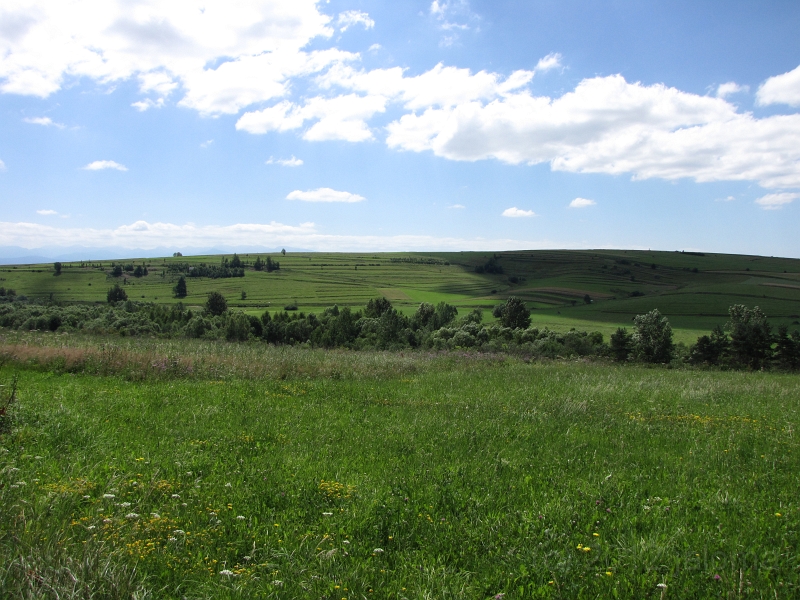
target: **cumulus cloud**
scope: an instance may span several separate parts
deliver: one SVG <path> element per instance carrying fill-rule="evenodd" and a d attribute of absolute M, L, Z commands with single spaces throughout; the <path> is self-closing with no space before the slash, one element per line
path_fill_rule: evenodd
<path fill-rule="evenodd" d="M 776 193 L 768 194 L 757 199 L 755 203 L 759 205 L 766 210 L 777 210 L 782 208 L 783 206 L 791 203 L 800 196 L 798 193 L 792 193 L 785 192 L 781 193 Z"/>
<path fill-rule="evenodd" d="M 734 82 L 728 82 L 719 85 L 717 89 L 716 96 L 719 98 L 725 98 L 730 95 L 749 91 L 749 86 L 745 85 L 740 85 Z"/>
<path fill-rule="evenodd" d="M 355 203 L 366 199 L 362 196 L 344 191 L 339 191 L 325 187 L 307 191 L 296 190 L 288 194 L 286 199 L 291 200 L 297 200 L 309 202 L 332 202 Z"/>
<path fill-rule="evenodd" d="M 475 100 L 449 107 L 430 107 L 421 112 L 407 114 L 389 124 L 387 142 L 390 147 L 420 152 L 427 151 L 449 159 L 470 161 L 493 158 L 513 164 L 549 162 L 553 170 L 589 173 L 632 174 L 634 179 L 660 178 L 670 180 L 691 178 L 697 181 L 752 180 L 766 187 L 800 187 L 800 115 L 779 115 L 758 119 L 749 113 L 738 113 L 736 107 L 722 99 L 696 95 L 658 84 L 649 86 L 628 82 L 620 75 L 584 79 L 574 90 L 556 98 L 534 96 L 524 89 L 487 102 Z"/>
<path fill-rule="evenodd" d="M 199 226 L 191 224 L 181 225 L 167 223 L 138 221 L 131 224 L 109 229 L 81 228 L 62 228 L 32 223 L 0 222 L 0 246 L 17 246 L 29 249 L 48 247 L 82 246 L 95 248 L 112 246 L 132 249 L 175 248 L 203 248 L 234 245 L 268 247 L 293 246 L 322 251 L 338 251 L 479 250 L 510 250 L 561 247 L 587 247 L 573 242 L 546 240 L 532 240 L 438 237 L 422 235 L 394 235 L 380 236 L 330 235 L 318 231 L 314 223 L 302 223 L 296 226 L 273 222 L 265 224 L 243 223 L 224 226 Z"/>
<path fill-rule="evenodd" d="M 514 218 L 532 217 L 536 216 L 535 212 L 531 210 L 526 210 L 515 207 L 511 207 L 504 210 L 501 216 L 505 217 Z"/>
<path fill-rule="evenodd" d="M 153 2 L 146 0 L 77 0 L 55 3 L 48 0 L 31 0 L 4 6 L 2 19 L 5 26 L 0 34 L 0 92 L 47 97 L 75 79 L 85 77 L 104 84 L 137 77 L 141 93 L 155 95 L 136 104 L 136 108 L 142 110 L 159 106 L 158 100 L 181 88 L 184 94 L 180 104 L 208 114 L 235 113 L 246 105 L 284 95 L 288 79 L 316 71 L 338 60 L 347 60 L 356 56 L 336 50 L 308 52 L 302 49 L 313 39 L 331 37 L 330 17 L 321 13 L 316 0 L 264 0 L 244 1 L 207 0 L 201 5 L 189 2 Z"/>
<path fill-rule="evenodd" d="M 64 128 L 64 125 L 53 121 L 48 117 L 34 117 L 30 118 L 24 118 L 23 121 L 30 124 L 34 124 L 44 126 L 53 126 L 59 128 Z"/>
<path fill-rule="evenodd" d="M 84 170 L 88 170 L 93 171 L 110 169 L 122 171 L 127 171 L 128 169 L 123 165 L 111 160 L 98 160 L 90 163 L 83 167 Z"/>
<path fill-rule="evenodd" d="M 200 148 L 202 148 L 204 149 L 209 147 L 213 144 L 214 140 L 212 139 L 210 139 L 203 142 L 200 144 Z"/>
<path fill-rule="evenodd" d="M 45 216 L 57 215 L 58 213 L 57 211 L 50 209 L 42 209 L 35 211 L 38 213 L 37 214 Z"/>
<path fill-rule="evenodd" d="M 307 120 L 316 122 L 303 133 L 303 138 L 310 141 L 339 140 L 358 142 L 373 139 L 373 134 L 366 122 L 377 113 L 386 111 L 386 98 L 379 96 L 362 96 L 354 94 L 349 94 L 331 98 L 315 97 L 308 100 L 302 105 L 297 105 L 288 101 L 283 101 L 271 107 L 259 111 L 247 112 L 236 122 L 236 129 L 256 134 L 262 134 L 271 131 L 285 131 L 302 127 Z"/>
<path fill-rule="evenodd" d="M 768 78 L 759 88 L 756 94 L 756 101 L 758 105 L 764 106 L 772 104 L 787 104 L 794 107 L 800 107 L 800 65 L 793 70 L 786 73 Z"/>
<path fill-rule="evenodd" d="M 369 53 L 374 53 L 382 49 L 381 45 L 377 43 L 373 43 L 368 49 Z"/>
<path fill-rule="evenodd" d="M 577 197 L 569 203 L 569 208 L 583 208 L 596 205 L 596 203 L 594 200 Z"/>
<path fill-rule="evenodd" d="M 375 25 L 375 21 L 365 12 L 354 10 L 350 10 L 341 13 L 338 15 L 337 24 L 341 32 L 345 31 L 350 27 L 360 24 L 366 29 L 372 29 Z"/>
<path fill-rule="evenodd" d="M 162 108 L 165 104 L 165 98 L 158 98 L 154 100 L 147 97 L 146 99 L 139 101 L 134 102 L 130 105 L 139 111 L 143 112 L 152 108 Z"/>
<path fill-rule="evenodd" d="M 303 160 L 299 159 L 292 155 L 292 157 L 288 159 L 275 159 L 271 156 L 264 164 L 277 164 L 282 166 L 293 167 L 298 167 L 303 165 Z"/>
<path fill-rule="evenodd" d="M 550 53 L 538 61 L 534 71 L 538 73 L 541 72 L 545 72 L 562 66 L 561 62 L 562 56 L 560 53 Z"/>

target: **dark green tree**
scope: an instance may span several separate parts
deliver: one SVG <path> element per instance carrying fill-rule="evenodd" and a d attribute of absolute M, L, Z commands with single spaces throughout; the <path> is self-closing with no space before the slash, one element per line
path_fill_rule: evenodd
<path fill-rule="evenodd" d="M 710 336 L 704 335 L 699 337 L 697 341 L 690 349 L 689 361 L 693 364 L 698 364 L 717 365 L 721 363 L 728 352 L 730 343 L 727 335 L 721 327 L 715 327 Z"/>
<path fill-rule="evenodd" d="M 775 340 L 776 344 L 775 353 L 775 360 L 779 368 L 786 370 L 793 370 L 797 369 L 800 362 L 800 344 L 795 340 L 800 336 L 796 329 L 790 337 L 787 325 L 781 325 L 778 330 Z"/>
<path fill-rule="evenodd" d="M 493 311 L 493 316 L 498 317 L 502 325 L 513 329 L 520 328 L 524 329 L 528 327 L 530 323 L 530 311 L 522 300 L 512 296 L 504 303 L 497 306 Z"/>
<path fill-rule="evenodd" d="M 57 276 L 61 275 L 62 269 L 62 263 L 60 262 L 55 262 L 54 265 L 54 275 Z"/>
<path fill-rule="evenodd" d="M 242 268 L 243 264 L 238 254 L 234 253 L 232 260 L 230 262 L 230 267 L 233 268 Z"/>
<path fill-rule="evenodd" d="M 762 368 L 770 358 L 772 353 L 772 340 L 771 329 L 767 321 L 766 315 L 757 307 L 750 309 L 741 304 L 729 307 L 729 321 L 726 328 L 730 331 L 731 345 L 731 356 L 735 365 L 757 369 Z"/>
<path fill-rule="evenodd" d="M 138 278 L 142 277 L 144 274 L 144 270 L 142 266 L 143 265 L 137 265 L 133 271 L 133 275 Z"/>
<path fill-rule="evenodd" d="M 610 352 L 615 361 L 622 362 L 629 360 L 633 350 L 633 342 L 631 334 L 624 328 L 619 327 L 610 337 Z"/>
<path fill-rule="evenodd" d="M 583 299 L 585 304 L 587 304 L 587 305 L 592 303 L 592 300 L 589 294 L 586 294 Z"/>
<path fill-rule="evenodd" d="M 113 277 L 118 277 L 122 276 L 123 272 L 122 266 L 120 265 L 114 265 L 112 269 L 111 273 Z"/>
<path fill-rule="evenodd" d="M 108 290 L 107 297 L 107 302 L 111 303 L 115 303 L 120 301 L 124 301 L 128 299 L 127 294 L 123 288 L 119 284 L 115 284 L 113 287 Z"/>
<path fill-rule="evenodd" d="M 262 271 L 265 263 L 262 261 L 260 256 L 258 256 L 255 261 L 253 266 L 255 271 Z"/>
<path fill-rule="evenodd" d="M 205 308 L 208 313 L 215 316 L 221 315 L 227 311 L 227 302 L 224 296 L 220 293 L 215 291 L 208 294 L 208 296 Z"/>
<path fill-rule="evenodd" d="M 174 296 L 177 298 L 185 298 L 188 293 L 186 281 L 185 276 L 181 276 L 173 289 Z"/>
<path fill-rule="evenodd" d="M 365 308 L 364 316 L 368 318 L 379 318 L 386 312 L 392 309 L 392 305 L 390 301 L 384 297 L 381 297 L 369 300 Z"/>

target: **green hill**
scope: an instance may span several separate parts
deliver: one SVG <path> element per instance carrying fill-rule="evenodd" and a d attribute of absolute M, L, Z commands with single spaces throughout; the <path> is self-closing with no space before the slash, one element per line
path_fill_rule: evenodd
<path fill-rule="evenodd" d="M 800 312 L 800 259 L 683 252 L 593 250 L 589 251 L 543 251 L 431 253 L 294 253 L 269 255 L 280 263 L 280 269 L 270 272 L 253 270 L 255 259 L 266 260 L 267 255 L 243 254 L 244 276 L 219 278 L 189 276 L 203 265 L 217 267 L 227 255 L 64 263 L 61 275 L 55 276 L 52 264 L 7 266 L 0 269 L 0 287 L 15 289 L 19 295 L 62 302 L 105 302 L 106 292 L 116 281 L 124 285 L 130 299 L 168 304 L 180 301 L 171 294 L 182 268 L 187 276 L 188 294 L 183 303 L 202 306 L 209 291 L 219 291 L 228 298 L 230 306 L 254 313 L 279 310 L 295 301 L 302 312 L 318 312 L 332 305 L 360 307 L 375 296 L 385 296 L 399 309 L 409 314 L 422 302 L 446 301 L 462 310 L 489 309 L 511 295 L 524 299 L 533 311 L 533 322 L 559 329 L 574 327 L 609 332 L 619 325 L 629 325 L 633 316 L 657 308 L 669 317 L 680 339 L 691 342 L 696 335 L 726 321 L 728 306 L 738 303 L 762 308 L 774 324 L 798 324 Z M 148 276 L 135 277 L 131 269 L 119 277 L 112 276 L 113 265 L 148 266 Z"/>

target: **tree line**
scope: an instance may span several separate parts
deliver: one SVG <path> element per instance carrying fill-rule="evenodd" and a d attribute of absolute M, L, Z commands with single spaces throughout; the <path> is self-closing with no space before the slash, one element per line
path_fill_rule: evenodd
<path fill-rule="evenodd" d="M 714 368 L 758 370 L 763 369 L 796 370 L 800 367 L 800 333 L 781 325 L 774 332 L 762 310 L 741 305 L 730 306 L 728 323 L 701 337 L 689 347 L 674 343 L 672 329 L 668 319 L 657 310 L 635 317 L 631 330 L 619 327 L 606 344 L 602 333 L 572 330 L 561 332 L 531 326 L 530 311 L 521 299 L 513 297 L 496 306 L 492 313 L 498 322 L 483 323 L 483 312 L 478 308 L 460 317 L 457 308 L 444 302 L 436 304 L 422 303 L 410 317 L 401 313 L 384 297 L 372 299 L 361 310 L 334 306 L 317 315 L 285 310 L 256 316 L 228 309 L 227 300 L 218 292 L 209 293 L 204 308 L 192 311 L 179 303 L 169 306 L 126 300 L 122 287 L 116 286 L 110 289 L 107 305 L 73 305 L 39 304 L 8 295 L 0 296 L 0 326 L 20 330 L 79 331 L 90 333 L 219 339 L 234 341 L 259 340 L 269 344 L 306 345 L 325 348 L 465 350 L 514 353 L 525 356 L 553 358 L 600 357 L 622 363 L 685 364 Z"/>

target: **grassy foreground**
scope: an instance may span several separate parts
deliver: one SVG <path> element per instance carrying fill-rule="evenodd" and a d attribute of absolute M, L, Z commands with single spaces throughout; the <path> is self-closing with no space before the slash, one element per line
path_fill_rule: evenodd
<path fill-rule="evenodd" d="M 581 598 L 796 597 L 800 592 L 798 539 L 800 472 L 797 435 L 800 377 L 793 375 L 681 371 L 573 363 L 531 364 L 500 357 L 337 353 L 242 347 L 241 362 L 284 365 L 256 376 L 233 369 L 214 371 L 153 369 L 137 380 L 133 370 L 107 368 L 108 376 L 65 372 L 65 363 L 7 351 L 0 378 L 6 386 L 18 375 L 18 398 L 10 428 L 0 438 L 0 589 L 5 597 L 80 598 Z M 340 358 L 338 370 L 324 367 L 326 355 Z"/>

